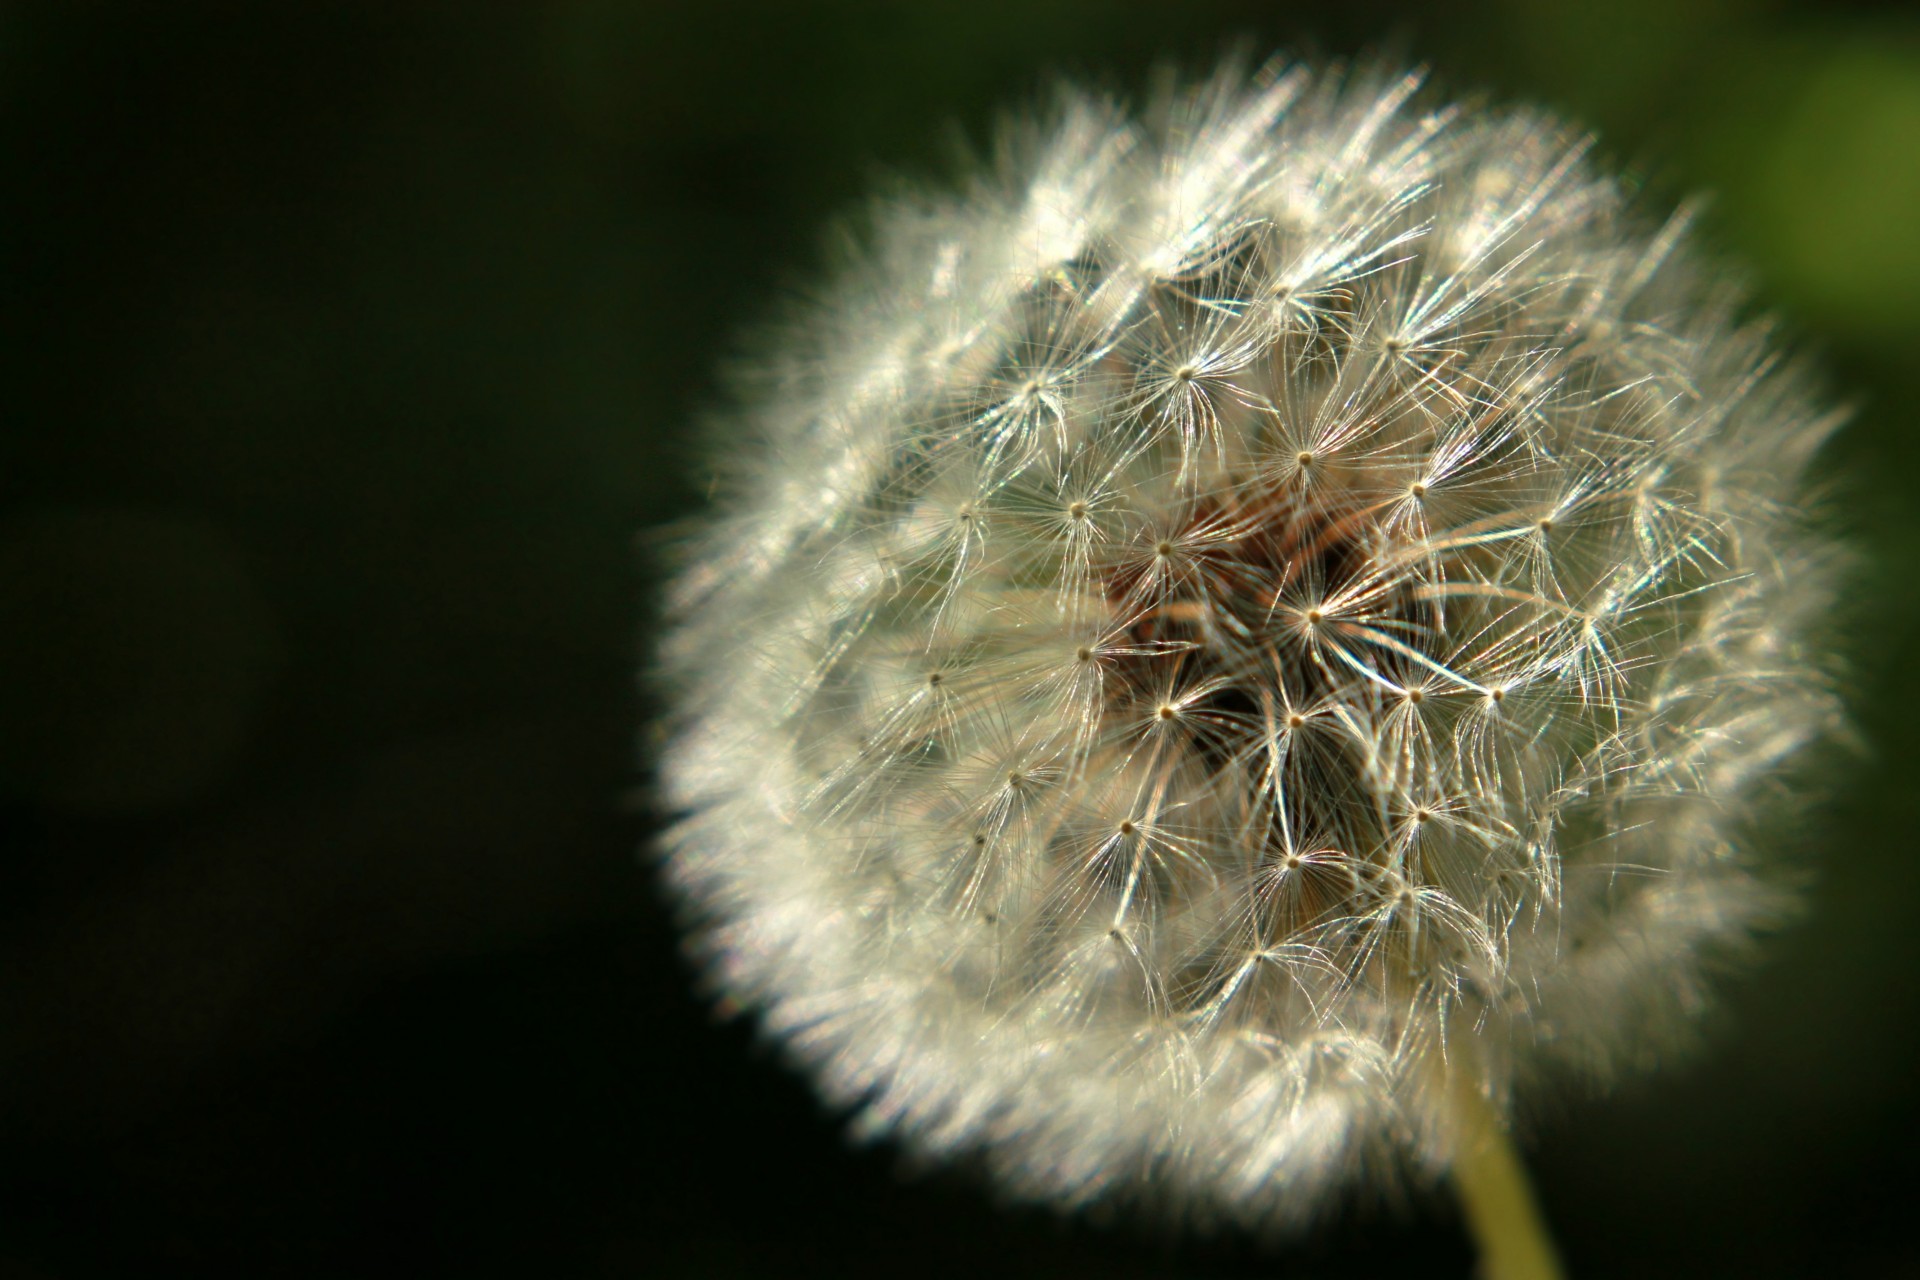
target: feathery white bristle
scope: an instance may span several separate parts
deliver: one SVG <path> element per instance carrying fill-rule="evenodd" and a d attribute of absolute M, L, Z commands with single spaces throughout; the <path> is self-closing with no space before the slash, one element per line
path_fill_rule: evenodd
<path fill-rule="evenodd" d="M 1685 218 L 1643 226 L 1576 134 L 1535 113 L 1411 109 L 1418 76 L 1344 75 L 1279 65 L 1173 90 L 1138 122 L 1102 100 L 1065 93 L 1048 126 L 1011 132 L 998 169 L 962 198 L 881 212 L 869 259 L 793 331 L 732 450 L 739 487 L 682 578 L 665 662 L 680 726 L 664 765 L 673 877 L 696 912 L 718 983 L 764 1018 L 865 1126 L 935 1152 L 982 1147 L 1017 1191 L 1069 1204 L 1114 1191 L 1146 1191 L 1184 1213 L 1268 1224 L 1301 1221 L 1351 1172 L 1394 1152 L 1428 1166 L 1445 1157 L 1444 1123 L 1427 1109 L 1428 1059 L 1465 1039 L 1497 1102 L 1521 1066 L 1550 1052 L 1602 1073 L 1655 1053 L 1697 1001 L 1701 958 L 1742 937 L 1779 904 L 1739 845 L 1743 810 L 1761 777 L 1834 722 L 1835 703 L 1801 641 L 1834 592 L 1833 556 L 1800 516 L 1801 469 L 1834 421 L 1685 243 Z"/>

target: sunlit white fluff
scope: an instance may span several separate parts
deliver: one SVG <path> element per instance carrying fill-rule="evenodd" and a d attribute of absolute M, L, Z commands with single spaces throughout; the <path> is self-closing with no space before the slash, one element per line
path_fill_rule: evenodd
<path fill-rule="evenodd" d="M 1181 1213 L 1280 1225 L 1310 1216 L 1354 1170 L 1443 1164 L 1450 1136 L 1433 1087 L 1443 1058 L 1500 1104 L 1530 1064 L 1557 1056 L 1601 1074 L 1656 1053 L 1698 1002 L 1702 963 L 1780 907 L 1745 847 L 1759 783 L 1834 717 L 1807 634 L 1833 594 L 1832 555 L 1802 524 L 1802 468 L 1834 423 L 1723 281 L 1686 250 L 1684 215 L 1649 224 L 1584 157 L 1585 139 L 1533 112 L 1417 108 L 1418 79 L 1276 66 L 1167 90 L 1143 118 L 1074 91 L 1008 133 L 997 162 L 964 193 L 883 206 L 863 256 L 767 357 L 742 420 L 720 442 L 733 490 L 681 576 L 664 667 L 678 710 L 663 786 L 678 812 L 669 859 L 721 988 L 752 1008 L 864 1126 L 931 1152 L 983 1148 L 1015 1191 L 1070 1204 L 1110 1192 L 1145 1192 Z"/>

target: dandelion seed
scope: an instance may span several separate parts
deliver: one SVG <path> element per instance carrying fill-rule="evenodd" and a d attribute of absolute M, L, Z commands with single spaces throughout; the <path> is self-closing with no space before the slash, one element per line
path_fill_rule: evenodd
<path fill-rule="evenodd" d="M 1493 1177 L 1479 1144 L 1536 1068 L 1557 1059 L 1601 1077 L 1683 1029 L 1706 959 L 1766 921 L 1781 901 L 1739 839 L 1762 777 L 1834 723 L 1835 703 L 1803 641 L 1834 595 L 1834 554 L 1801 516 L 1802 467 L 1836 421 L 1685 241 L 1686 218 L 1643 225 L 1575 133 L 1529 112 L 1411 109 L 1419 78 L 1272 67 L 1171 90 L 1137 122 L 1094 98 L 1064 93 L 1049 126 L 1016 129 L 994 173 L 962 200 L 879 212 L 870 261 L 797 329 L 749 426 L 734 498 L 681 580 L 665 661 L 679 712 L 663 786 L 680 813 L 668 861 L 728 997 L 753 1007 L 865 1127 L 933 1152 L 982 1150 L 1016 1191 L 1065 1205 L 1134 1193 L 1195 1219 L 1298 1225 L 1360 1171 Z"/>

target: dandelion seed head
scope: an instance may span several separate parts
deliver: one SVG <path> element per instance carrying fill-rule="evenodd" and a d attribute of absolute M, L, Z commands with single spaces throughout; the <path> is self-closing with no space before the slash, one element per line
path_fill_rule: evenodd
<path fill-rule="evenodd" d="M 761 1015 L 862 1127 L 933 1153 L 981 1150 L 1017 1192 L 1069 1205 L 1112 1193 L 1145 1193 L 1192 1217 L 1294 1224 L 1360 1169 L 1437 1167 L 1448 1151 L 1429 1064 L 1457 1050 L 1495 1101 L 1548 1060 L 1605 1076 L 1658 1055 L 1699 1004 L 1704 965 L 1780 907 L 1746 840 L 1762 779 L 1834 723 L 1834 704 L 1810 645 L 1834 592 L 1833 554 L 1802 515 L 1803 467 L 1836 420 L 1672 221 L 1643 223 L 1576 133 L 1534 112 L 1412 108 L 1420 78 L 1275 65 L 1168 88 L 1139 119 L 1096 97 L 1065 91 L 1046 124 L 1010 128 L 995 165 L 962 196 L 882 209 L 864 259 L 770 361 L 748 417 L 736 490 L 681 575 L 665 665 L 679 715 L 663 787 L 680 812 L 668 856 L 722 990 Z"/>

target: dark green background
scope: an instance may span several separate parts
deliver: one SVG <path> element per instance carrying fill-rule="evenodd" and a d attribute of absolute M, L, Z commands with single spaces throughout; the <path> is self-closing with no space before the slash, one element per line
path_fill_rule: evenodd
<path fill-rule="evenodd" d="M 1746 261 L 1860 412 L 1825 458 L 1836 521 L 1864 552 L 1843 620 L 1860 741 L 1815 766 L 1833 796 L 1789 842 L 1816 868 L 1809 916 L 1734 983 L 1697 1056 L 1601 1102 L 1572 1089 L 1536 1126 L 1539 1182 L 1577 1275 L 1920 1276 L 1912 1209 L 1920 971 L 1920 598 L 1913 572 L 1920 544 L 1920 23 L 1880 10 L 1695 0 L 1485 4 L 943 0 L 939 3 L 75 4 L 0 6 L 0 1029 L 0 1277 L 146 1276 L 1466 1276 L 1471 1262 L 1444 1205 L 1343 1222 L 1330 1236 L 1268 1254 L 1238 1237 L 1197 1243 L 996 1207 L 965 1173 L 906 1174 L 892 1150 L 854 1149 L 744 1025 L 716 1023 L 696 998 L 646 865 L 638 665 L 651 640 L 658 526 L 698 507 L 696 419 L 742 326 L 798 290 L 823 255 L 824 227 L 884 173 L 951 174 L 953 122 L 972 140 L 1059 67 L 1136 89 L 1161 55 L 1204 66 L 1232 38 L 1336 55 L 1380 45 L 1434 62 L 1443 84 L 1541 101 L 1593 123 L 1657 208 L 1699 187 L 1717 192 L 1707 234 Z"/>

